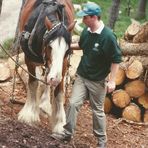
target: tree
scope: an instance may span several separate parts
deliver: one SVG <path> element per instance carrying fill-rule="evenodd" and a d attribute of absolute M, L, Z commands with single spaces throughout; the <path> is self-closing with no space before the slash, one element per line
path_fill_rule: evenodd
<path fill-rule="evenodd" d="M 146 17 L 146 8 L 147 2 L 148 0 L 139 0 L 138 11 L 137 9 L 136 19 L 145 19 Z"/>
<path fill-rule="evenodd" d="M 1 15 L 2 5 L 2 1 L 4 0 L 0 0 L 0 13 Z"/>
<path fill-rule="evenodd" d="M 109 21 L 107 26 L 111 28 L 112 29 L 114 29 L 115 23 L 118 17 L 120 2 L 120 0 L 113 0 L 112 3 L 112 5 L 110 13 Z"/>

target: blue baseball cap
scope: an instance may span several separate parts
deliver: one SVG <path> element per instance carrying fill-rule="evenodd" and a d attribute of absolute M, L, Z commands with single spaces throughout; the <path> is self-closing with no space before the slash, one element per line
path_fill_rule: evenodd
<path fill-rule="evenodd" d="M 78 12 L 77 11 L 77 16 L 82 17 L 89 15 L 93 15 L 100 16 L 102 11 L 100 7 L 100 6 L 93 2 L 89 2 L 85 4 L 84 3 L 83 9 Z"/>

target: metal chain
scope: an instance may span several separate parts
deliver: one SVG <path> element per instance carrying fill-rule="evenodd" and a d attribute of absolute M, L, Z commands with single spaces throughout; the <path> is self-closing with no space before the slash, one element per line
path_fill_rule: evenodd
<path fill-rule="evenodd" d="M 18 67 L 20 67 L 16 64 L 15 63 L 15 68 L 13 77 L 13 81 L 12 94 L 10 100 L 11 103 L 14 103 L 15 98 L 14 94 L 16 86 L 16 79 L 18 72 Z M 16 62 L 17 63 L 19 63 L 19 55 L 20 49 L 19 51 L 20 47 L 17 48 Z"/>
<path fill-rule="evenodd" d="M 42 80 L 37 78 L 37 77 L 32 74 L 22 67 L 19 63 L 15 61 L 12 57 L 4 48 L 0 43 L 1 50 L 2 48 L 4 52 L 10 57 L 12 61 L 14 61 L 17 66 L 22 68 L 24 71 L 37 80 L 47 85 L 49 85 L 49 84 Z"/>

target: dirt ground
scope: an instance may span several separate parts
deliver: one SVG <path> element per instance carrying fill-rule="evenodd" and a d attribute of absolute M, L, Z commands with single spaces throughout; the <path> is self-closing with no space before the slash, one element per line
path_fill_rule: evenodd
<path fill-rule="evenodd" d="M 51 132 L 50 125 L 50 121 L 44 117 L 41 117 L 41 123 L 35 127 L 31 127 L 25 124 L 18 122 L 17 115 L 22 106 L 21 104 L 14 104 L 10 102 L 11 95 L 12 89 L 12 79 L 8 80 L 10 81 L 4 83 L 0 83 L 0 114 L 1 112 L 0 121 L 0 147 L 5 148 L 95 148 L 97 141 L 92 133 L 92 122 L 91 111 L 88 101 L 84 104 L 78 116 L 77 128 L 73 139 L 70 143 L 66 144 L 53 140 L 50 136 Z M 148 148 L 148 126 L 146 125 L 131 124 L 123 121 L 123 120 L 115 118 L 113 115 L 109 114 L 107 116 L 107 131 L 108 139 L 107 148 Z M 20 81 L 17 81 L 15 92 L 15 99 L 24 103 L 26 98 L 26 93 L 24 87 Z"/>

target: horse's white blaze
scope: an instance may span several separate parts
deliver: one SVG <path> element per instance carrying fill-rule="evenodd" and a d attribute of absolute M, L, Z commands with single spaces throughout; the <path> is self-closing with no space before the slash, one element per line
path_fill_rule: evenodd
<path fill-rule="evenodd" d="M 27 123 L 31 125 L 35 123 L 40 121 L 39 114 L 40 111 L 38 105 L 38 100 L 36 98 L 36 92 L 38 84 L 38 82 L 36 81 L 32 83 L 33 84 L 28 85 L 27 95 L 27 99 L 25 104 L 21 111 L 19 112 L 18 119 L 19 121 Z"/>
<path fill-rule="evenodd" d="M 52 78 L 52 81 L 58 84 L 61 81 L 62 77 L 62 75 L 63 61 L 65 54 L 65 53 L 68 49 L 68 45 L 66 43 L 64 38 L 62 37 L 60 37 L 56 39 L 49 45 L 52 47 L 52 51 L 51 55 L 52 59 L 52 63 L 50 71 L 47 77 L 47 82 L 51 83 L 50 82 Z"/>

